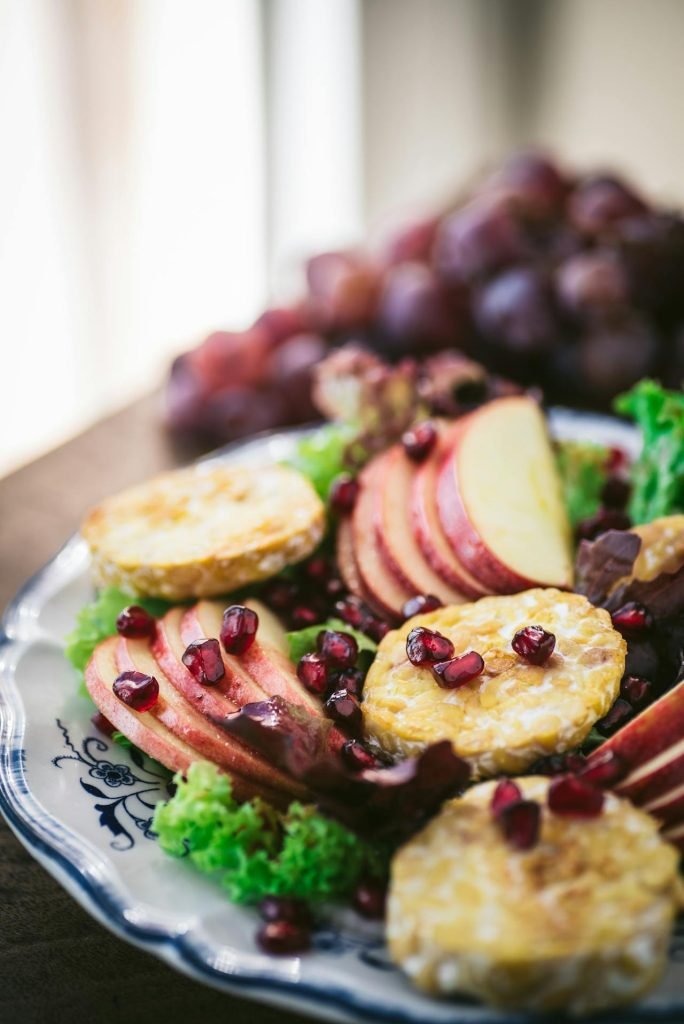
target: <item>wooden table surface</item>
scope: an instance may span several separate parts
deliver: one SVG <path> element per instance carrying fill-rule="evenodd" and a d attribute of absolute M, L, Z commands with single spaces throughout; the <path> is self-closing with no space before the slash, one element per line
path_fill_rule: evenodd
<path fill-rule="evenodd" d="M 217 993 L 176 973 L 155 958 L 124 943 L 91 919 L 23 849 L 0 817 L 0 1021 L 4 1024 L 156 1024 L 189 1024 L 218 1022 L 234 1024 L 296 1024 L 304 1018 Z M 85 509 L 107 494 L 165 468 L 175 466 L 183 459 L 160 426 L 159 396 L 151 396 L 102 421 L 77 438 L 0 481 L 0 609 L 4 607 L 25 579 L 42 566 L 77 527 Z"/>

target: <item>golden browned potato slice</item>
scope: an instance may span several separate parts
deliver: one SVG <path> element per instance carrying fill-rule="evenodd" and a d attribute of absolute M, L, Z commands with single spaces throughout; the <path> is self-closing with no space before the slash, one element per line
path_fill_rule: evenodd
<path fill-rule="evenodd" d="M 324 533 L 324 507 L 308 480 L 292 468 L 277 466 L 200 465 L 165 474 L 107 499 L 88 514 L 81 531 L 91 549 L 96 582 L 115 585 L 138 594 L 179 600 L 223 594 L 248 583 L 267 578 L 308 555 L 319 543 Z"/>
<path fill-rule="evenodd" d="M 614 627 L 607 612 L 593 606 L 582 596 L 553 589 L 537 589 L 510 596 L 490 596 L 469 604 L 447 607 L 412 619 L 383 639 L 365 682 L 363 709 L 365 728 L 386 750 L 410 756 L 439 739 L 450 739 L 457 753 L 468 760 L 476 777 L 523 771 L 541 756 L 574 748 L 585 738 L 594 723 L 606 713 L 616 699 L 624 669 L 626 644 Z M 438 631 L 453 641 L 456 656 L 475 649 L 484 659 L 485 673 L 453 691 L 439 687 L 428 666 L 416 667 L 406 657 L 406 639 L 410 630 L 418 624 Z M 540 625 L 556 636 L 555 652 L 546 664 L 535 667 L 515 654 L 510 644 L 516 631 L 528 625 Z"/>
<path fill-rule="evenodd" d="M 562 1008 L 574 1013 L 585 1013 L 635 1000 L 656 983 L 663 970 L 669 938 L 679 901 L 678 855 L 659 835 L 657 822 L 625 801 L 607 794 L 602 814 L 593 820 L 558 816 L 543 807 L 540 840 L 530 851 L 517 851 L 506 841 L 488 809 L 495 782 L 479 784 L 462 797 L 448 803 L 437 818 L 400 850 L 393 860 L 386 930 L 391 956 L 420 988 L 430 993 L 468 993 L 502 1008 L 549 1011 Z M 540 776 L 517 779 L 526 797 L 544 803 L 549 780 Z"/>

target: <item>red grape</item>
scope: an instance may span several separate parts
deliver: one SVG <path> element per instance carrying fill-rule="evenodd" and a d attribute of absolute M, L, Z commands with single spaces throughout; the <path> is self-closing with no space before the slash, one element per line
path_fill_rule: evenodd
<path fill-rule="evenodd" d="M 614 176 L 602 175 L 584 179 L 573 191 L 568 200 L 568 213 L 570 221 L 579 231 L 588 236 L 597 236 L 603 234 L 619 221 L 644 211 L 646 205 L 627 185 Z"/>
<path fill-rule="evenodd" d="M 546 282 L 539 272 L 531 268 L 520 267 L 506 270 L 482 288 L 475 298 L 475 317 L 478 328 L 492 343 L 521 355 L 531 355 L 552 347 L 560 332 L 552 295 Z"/>
<path fill-rule="evenodd" d="M 556 284 L 557 294 L 561 304 L 565 309 L 579 317 L 604 316 L 624 308 L 628 303 L 629 288 L 626 273 L 621 261 L 614 251 L 597 249 L 572 256 L 559 267 L 556 276 Z"/>
<path fill-rule="evenodd" d="M 454 318 L 446 292 L 430 268 L 422 264 L 413 262 L 402 264 L 390 270 L 385 279 L 378 310 L 378 327 L 390 342 L 393 350 L 398 353 L 409 352 L 417 346 L 424 351 L 437 350 L 449 347 L 455 342 L 458 325 Z"/>
<path fill-rule="evenodd" d="M 434 255 L 437 272 L 448 283 L 457 284 L 471 281 L 525 257 L 527 248 L 521 226 L 508 203 L 478 200 L 450 215 L 442 221 L 436 237 Z"/>

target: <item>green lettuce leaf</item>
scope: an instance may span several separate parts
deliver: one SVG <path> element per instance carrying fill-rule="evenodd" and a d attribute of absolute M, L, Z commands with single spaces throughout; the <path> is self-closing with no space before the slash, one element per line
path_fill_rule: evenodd
<path fill-rule="evenodd" d="M 646 379 L 641 381 L 627 393 L 618 397 L 615 402 L 616 411 L 633 419 L 640 428 L 643 444 L 641 454 L 632 466 L 631 475 L 633 487 L 629 510 L 635 524 L 648 522 L 658 517 L 684 512 L 684 393 L 665 390 L 654 381 Z"/>
<path fill-rule="evenodd" d="M 287 633 L 290 660 L 297 663 L 303 655 L 315 650 L 318 634 L 323 630 L 327 629 L 345 632 L 351 635 L 356 639 L 359 651 L 368 651 L 374 654 L 378 646 L 367 636 L 359 631 L 352 628 L 338 618 L 331 618 L 324 622 L 296 631 Z"/>
<path fill-rule="evenodd" d="M 363 874 L 380 877 L 387 871 L 388 855 L 365 843 L 342 826 L 319 813 L 314 807 L 294 802 L 286 812 L 279 812 L 259 798 L 239 804 L 233 797 L 230 779 L 209 762 L 195 762 L 189 769 L 186 781 L 179 773 L 175 778 L 177 789 L 170 801 L 156 806 L 153 825 L 163 851 L 175 857 L 187 856 L 200 871 L 216 875 L 234 903 L 253 903 L 270 894 L 286 895 L 312 901 L 347 897 Z"/>
<path fill-rule="evenodd" d="M 598 512 L 601 501 L 601 492 L 607 477 L 606 467 L 608 454 L 606 447 L 584 442 L 562 441 L 557 444 L 556 459 L 561 479 L 564 501 L 570 522 L 573 527 Z"/>
<path fill-rule="evenodd" d="M 322 500 L 326 501 L 333 481 L 339 474 L 347 470 L 346 459 L 347 447 L 354 437 L 355 430 L 347 424 L 332 423 L 319 428 L 310 435 L 303 438 L 298 442 L 296 453 L 287 463 L 308 477 Z"/>
<path fill-rule="evenodd" d="M 65 654 L 76 670 L 81 684 L 81 692 L 87 696 L 83 681 L 83 672 L 96 646 L 104 639 L 115 634 L 117 617 L 124 608 L 133 603 L 139 604 L 154 616 L 162 615 L 169 607 L 168 603 L 158 599 L 133 597 L 113 587 L 103 588 L 94 601 L 86 605 L 78 612 L 74 629 L 66 639 Z"/>

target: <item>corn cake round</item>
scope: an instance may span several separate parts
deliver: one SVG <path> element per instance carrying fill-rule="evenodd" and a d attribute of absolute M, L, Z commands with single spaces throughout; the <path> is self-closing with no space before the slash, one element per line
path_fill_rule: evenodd
<path fill-rule="evenodd" d="M 430 993 L 468 993 L 503 1008 L 547 1011 L 561 1008 L 581 1014 L 637 999 L 658 981 L 664 966 L 670 933 L 680 900 L 677 852 L 659 836 L 657 822 L 625 801 L 609 793 L 599 818 L 584 819 L 555 815 L 543 806 L 539 842 L 531 849 L 520 853 L 506 842 L 488 807 L 496 783 L 487 781 L 445 805 L 440 815 L 398 852 L 392 864 L 386 932 L 391 955 L 418 987 Z M 516 780 L 526 797 L 544 804 L 549 779 L 535 776 Z"/>
<path fill-rule="evenodd" d="M 214 596 L 274 575 L 287 565 L 306 557 L 321 541 L 325 526 L 324 507 L 307 478 L 295 470 L 281 465 L 259 466 L 202 464 L 162 475 L 107 499 L 90 512 L 83 524 L 82 532 L 92 552 L 94 577 L 98 583 L 115 585 L 134 593 L 178 600 Z"/>
<path fill-rule="evenodd" d="M 538 588 L 510 596 L 493 596 L 414 617 L 382 640 L 364 686 L 363 716 L 366 732 L 390 752 L 411 756 L 438 739 L 451 739 L 455 752 L 469 761 L 475 777 L 526 770 L 538 757 L 576 747 L 615 701 L 624 670 L 626 643 L 613 627 L 608 613 L 591 605 L 585 597 L 551 588 Z M 407 659 L 406 640 L 409 631 L 419 624 L 440 632 L 453 642 L 456 656 L 473 649 L 479 653 L 485 662 L 484 674 L 456 689 L 443 689 L 436 683 L 429 666 L 416 667 Z M 555 652 L 545 664 L 536 667 L 516 655 L 510 644 L 516 631 L 528 625 L 539 625 L 556 636 Z"/>

